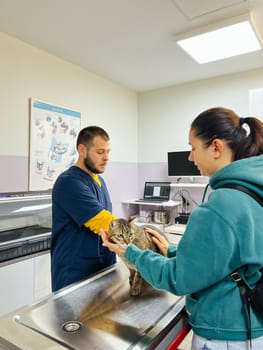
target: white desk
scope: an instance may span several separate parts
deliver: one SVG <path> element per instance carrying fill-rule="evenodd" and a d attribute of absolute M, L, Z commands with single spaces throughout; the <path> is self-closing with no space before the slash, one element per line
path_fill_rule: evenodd
<path fill-rule="evenodd" d="M 178 244 L 183 235 L 183 234 L 185 230 L 186 225 L 182 224 L 173 224 L 175 225 L 171 225 L 164 228 L 164 231 L 170 243 Z"/>
<path fill-rule="evenodd" d="M 138 201 L 135 199 L 132 199 L 128 200 L 122 201 L 122 204 L 133 204 L 141 206 L 155 206 L 170 207 L 174 207 L 179 205 L 183 203 L 180 201 L 175 201 L 171 200 L 162 202 L 156 202 L 142 201 Z"/>
<path fill-rule="evenodd" d="M 157 209 L 162 208 L 168 211 L 169 212 L 168 214 L 171 220 L 171 223 L 175 221 L 171 219 L 173 219 L 175 214 L 173 213 L 174 209 L 182 203 L 181 201 L 175 201 L 171 200 L 159 203 L 153 202 L 136 201 L 136 199 L 132 199 L 128 200 L 122 201 L 124 216 L 127 217 L 136 216 L 141 217 L 141 221 L 143 222 L 147 222 L 149 218 L 152 223 L 152 210 L 156 210 Z"/>
<path fill-rule="evenodd" d="M 173 244 L 178 244 L 181 239 L 183 235 L 179 234 L 176 234 L 166 233 L 166 236 L 169 242 Z"/>
<path fill-rule="evenodd" d="M 187 225 L 181 224 L 175 224 L 168 226 L 164 228 L 165 233 L 177 234 L 182 235 L 184 233 L 186 226 Z"/>

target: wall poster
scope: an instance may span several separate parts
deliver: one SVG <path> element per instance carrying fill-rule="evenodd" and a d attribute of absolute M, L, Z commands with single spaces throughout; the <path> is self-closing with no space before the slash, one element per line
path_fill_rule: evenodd
<path fill-rule="evenodd" d="M 29 173 L 29 190 L 44 190 L 51 189 L 56 179 L 60 173 L 68 168 L 76 162 L 77 158 L 76 143 L 76 139 L 80 129 L 81 113 L 76 111 L 53 105 L 31 98 L 30 119 L 30 150 Z"/>

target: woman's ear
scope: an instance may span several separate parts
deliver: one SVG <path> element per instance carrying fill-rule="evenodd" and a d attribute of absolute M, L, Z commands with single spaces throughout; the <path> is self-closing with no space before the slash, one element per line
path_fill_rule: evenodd
<path fill-rule="evenodd" d="M 220 158 L 225 148 L 225 145 L 223 140 L 219 139 L 215 139 L 213 140 L 211 145 L 214 156 L 215 160 L 216 159 Z"/>

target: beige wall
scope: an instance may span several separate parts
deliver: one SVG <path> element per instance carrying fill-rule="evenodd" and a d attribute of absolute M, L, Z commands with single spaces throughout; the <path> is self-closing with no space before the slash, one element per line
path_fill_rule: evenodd
<path fill-rule="evenodd" d="M 162 162 L 166 161 L 168 151 L 188 150 L 188 133 L 191 122 L 199 113 L 208 108 L 218 106 L 224 106 L 235 110 L 241 116 L 247 116 L 249 113 L 249 90 L 263 87 L 263 68 L 240 73 L 179 85 L 151 91 L 139 95 L 139 119 L 138 136 L 139 162 Z"/>
<path fill-rule="evenodd" d="M 138 127 L 137 118 L 137 93 L 87 71 L 81 68 L 4 34 L 0 32 L 0 50 L 1 54 L 0 79 L 1 100 L 0 105 L 1 122 L 0 135 L 0 155 L 14 156 L 28 156 L 29 140 L 29 98 L 33 97 L 54 105 L 61 106 L 81 112 L 81 123 L 82 127 L 87 125 L 94 124 L 104 127 L 110 134 L 112 142 L 111 160 L 137 162 L 137 131 Z"/>
<path fill-rule="evenodd" d="M 82 127 L 91 124 L 97 124 L 105 128 L 111 134 L 111 161 L 105 174 L 117 213 L 121 212 L 121 200 L 141 195 L 144 180 L 167 180 L 167 152 L 188 149 L 188 131 L 191 122 L 196 115 L 208 107 L 223 105 L 233 109 L 242 116 L 249 114 L 249 90 L 263 87 L 263 68 L 231 75 L 163 88 L 139 94 L 92 73 L 0 32 L 1 63 L 0 68 L 0 89 L 1 93 L 0 106 L 1 119 L 0 136 L 0 158 L 3 170 L 0 176 L 0 192 L 27 190 L 29 134 L 29 100 L 31 96 L 46 102 L 81 112 Z"/>
<path fill-rule="evenodd" d="M 203 110 L 209 107 L 222 105 L 235 109 L 241 116 L 249 113 L 249 90 L 263 87 L 263 68 L 236 74 L 159 89 L 139 94 L 85 70 L 0 32 L 0 49 L 1 53 L 0 80 L 1 101 L 0 106 L 1 119 L 0 138 L 0 155 L 28 156 L 29 142 L 29 98 L 34 97 L 49 103 L 75 110 L 80 111 L 82 115 L 82 127 L 91 124 L 96 124 L 106 128 L 110 132 L 112 147 L 111 160 L 121 162 L 161 162 L 166 161 L 166 151 L 182 150 L 187 149 L 188 145 L 187 137 L 190 124 L 193 118 Z"/>

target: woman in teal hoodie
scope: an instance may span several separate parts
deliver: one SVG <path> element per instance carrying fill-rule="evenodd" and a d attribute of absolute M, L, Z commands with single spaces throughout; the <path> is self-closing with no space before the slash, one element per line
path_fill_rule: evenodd
<path fill-rule="evenodd" d="M 185 232 L 178 246 L 167 243 L 155 230 L 147 229 L 152 238 L 166 256 L 162 256 L 149 250 L 143 251 L 132 244 L 125 248 L 109 241 L 105 232 L 101 232 L 104 243 L 110 250 L 116 252 L 122 250 L 128 260 L 135 265 L 141 274 L 153 287 L 165 290 L 177 295 L 185 295 L 188 318 L 193 331 L 192 350 L 221 350 L 238 349 L 247 350 L 250 344 L 248 337 L 247 324 L 239 289 L 230 276 L 233 271 L 238 270 L 249 286 L 253 288 L 261 276 L 260 269 L 263 265 L 263 208 L 255 199 L 243 192 L 234 189 L 224 188 L 224 184 L 236 184 L 244 186 L 253 191 L 263 198 L 263 123 L 255 117 L 240 118 L 234 111 L 219 107 L 204 111 L 192 122 L 189 134 L 189 142 L 191 149 L 189 160 L 194 162 L 203 176 L 209 176 L 209 184 L 212 189 L 207 202 L 202 204 L 191 213 Z M 263 350 L 263 317 L 257 317 L 251 310 L 251 334 L 253 350 Z"/>

